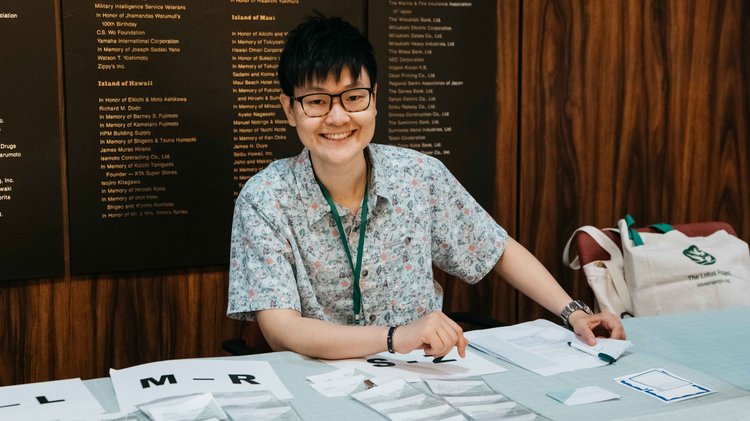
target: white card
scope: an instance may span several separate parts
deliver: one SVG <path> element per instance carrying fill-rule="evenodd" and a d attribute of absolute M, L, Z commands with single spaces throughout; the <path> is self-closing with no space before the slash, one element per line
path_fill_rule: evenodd
<path fill-rule="evenodd" d="M 206 392 L 235 392 L 269 390 L 279 399 L 285 400 L 293 397 L 278 377 L 267 361 L 257 361 L 217 359 L 185 359 L 183 360 L 170 360 L 140 365 L 120 370 L 110 369 L 110 375 L 120 409 L 124 411 L 129 411 L 139 404 L 167 397 Z"/>
<path fill-rule="evenodd" d="M 616 382 L 653 397 L 665 403 L 672 403 L 694 398 L 713 393 L 714 391 L 703 386 L 701 386 L 661 368 L 655 368 L 641 372 L 624 376 L 614 379 Z"/>
<path fill-rule="evenodd" d="M 338 397 L 347 396 L 355 392 L 367 389 L 365 382 L 365 376 L 361 375 L 357 375 L 347 378 L 341 378 L 335 381 L 311 383 L 310 386 L 323 395 L 327 397 Z"/>
<path fill-rule="evenodd" d="M 223 420 L 228 417 L 218 404 L 211 393 L 202 393 L 199 394 L 162 399 L 141 405 L 138 407 L 154 421 L 200 420 L 212 419 Z"/>
<path fill-rule="evenodd" d="M 94 418 L 105 411 L 88 389 L 79 378 L 0 387 L 0 419 L 18 419 L 51 420 L 81 418 Z"/>
<path fill-rule="evenodd" d="M 407 354 L 399 354 L 381 353 L 364 358 L 340 360 L 322 360 L 327 364 L 340 368 L 352 368 L 382 379 L 394 379 L 399 378 L 409 382 L 418 382 L 426 378 L 461 378 L 477 376 L 506 371 L 505 368 L 481 357 L 467 348 L 465 358 L 461 358 L 455 348 L 439 362 L 435 362 L 431 356 L 425 356 L 421 350 L 413 351 Z"/>
<path fill-rule="evenodd" d="M 605 401 L 621 398 L 616 394 L 596 386 L 589 386 L 580 388 L 550 392 L 547 393 L 547 395 L 569 406 Z"/>

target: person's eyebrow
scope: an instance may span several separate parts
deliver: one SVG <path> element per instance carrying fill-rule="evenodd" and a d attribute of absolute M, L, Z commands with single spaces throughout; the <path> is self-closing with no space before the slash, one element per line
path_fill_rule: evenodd
<path fill-rule="evenodd" d="M 323 87 L 316 85 L 310 86 L 302 86 L 296 87 L 302 90 L 310 93 L 325 92 L 327 91 Z M 367 83 L 361 80 L 357 80 L 345 85 L 343 90 L 347 90 L 353 88 L 368 86 Z"/>

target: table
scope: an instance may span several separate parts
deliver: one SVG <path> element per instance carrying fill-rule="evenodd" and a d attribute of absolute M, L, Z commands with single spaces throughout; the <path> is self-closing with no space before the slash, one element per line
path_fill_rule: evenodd
<path fill-rule="evenodd" d="M 612 365 L 543 377 L 505 362 L 498 362 L 509 371 L 485 376 L 485 381 L 494 389 L 521 404 L 552 420 L 667 420 L 750 419 L 750 308 L 673 315 L 631 318 L 623 321 L 628 337 L 636 346 Z M 289 351 L 230 358 L 268 361 L 294 396 L 290 403 L 304 420 L 382 420 L 380 415 L 350 398 L 325 398 L 308 385 L 305 377 L 334 370 L 330 365 Z M 664 368 L 695 382 L 715 390 L 715 394 L 673 404 L 666 404 L 613 382 L 612 378 L 645 370 L 651 368 Z M 618 400 L 568 407 L 546 396 L 547 392 L 586 386 L 598 386 L 623 396 Z M 85 381 L 86 385 L 109 412 L 118 409 L 110 379 L 105 378 Z"/>

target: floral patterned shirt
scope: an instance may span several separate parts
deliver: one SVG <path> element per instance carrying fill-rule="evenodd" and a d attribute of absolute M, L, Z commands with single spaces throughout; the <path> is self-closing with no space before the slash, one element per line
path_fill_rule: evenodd
<path fill-rule="evenodd" d="M 371 143 L 367 148 L 369 152 L 368 208 L 360 284 L 362 311 L 365 325 L 404 325 L 442 307 L 442 288 L 433 278 L 432 265 L 469 283 L 477 282 L 492 269 L 504 250 L 507 234 L 479 205 L 439 160 L 412 150 Z M 253 321 L 256 311 L 279 308 L 296 309 L 304 316 L 341 324 L 353 324 L 353 275 L 329 206 L 315 180 L 308 151 L 304 150 L 299 156 L 276 161 L 247 181 L 236 202 L 232 227 L 228 316 Z M 352 260 L 356 262 L 361 215 L 342 206 L 337 206 L 352 255 Z"/>

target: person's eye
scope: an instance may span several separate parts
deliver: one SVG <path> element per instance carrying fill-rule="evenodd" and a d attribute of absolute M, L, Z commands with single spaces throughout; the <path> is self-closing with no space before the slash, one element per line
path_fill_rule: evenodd
<path fill-rule="evenodd" d="M 346 96 L 345 100 L 348 102 L 355 102 L 363 99 L 364 97 L 363 95 L 359 94 L 351 94 L 347 96 Z"/>
<path fill-rule="evenodd" d="M 327 100 L 322 98 L 310 98 L 305 100 L 305 104 L 312 106 L 318 106 L 327 104 Z"/>

